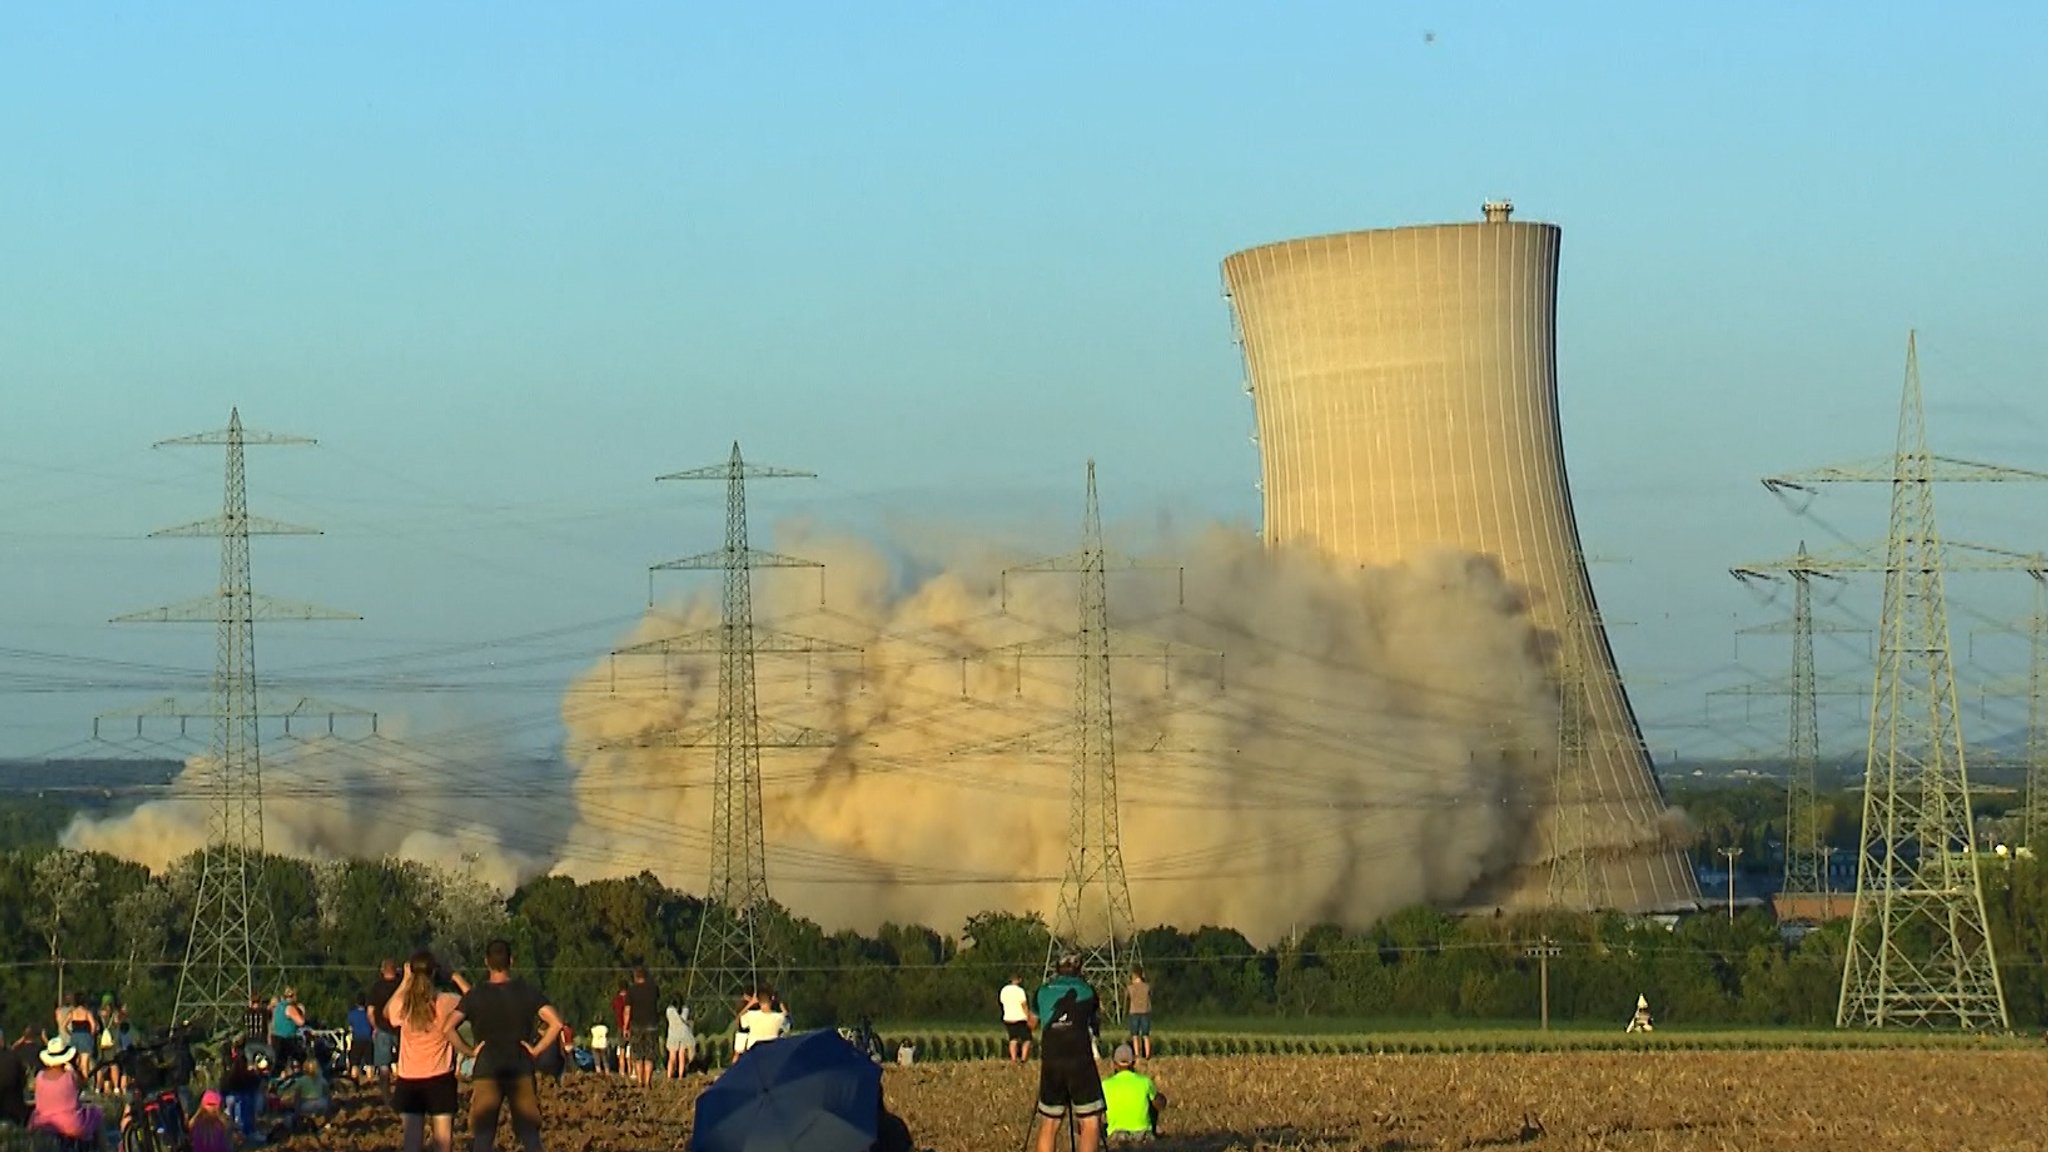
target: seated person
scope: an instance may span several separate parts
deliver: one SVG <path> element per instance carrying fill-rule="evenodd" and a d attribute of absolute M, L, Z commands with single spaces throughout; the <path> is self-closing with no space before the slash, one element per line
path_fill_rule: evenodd
<path fill-rule="evenodd" d="M 1135 1071 L 1135 1051 L 1129 1043 L 1116 1047 L 1113 1058 L 1116 1071 L 1101 1082 L 1106 1106 L 1106 1134 L 1112 1142 L 1150 1139 L 1156 1134 L 1160 1115 L 1167 1101 L 1153 1080 Z"/>
<path fill-rule="evenodd" d="M 189 1130 L 190 1152 L 233 1152 L 234 1142 L 230 1126 L 223 1110 L 224 1102 L 221 1092 L 209 1089 L 202 1096 L 199 1110 L 192 1120 Z"/>
<path fill-rule="evenodd" d="M 744 1045 L 736 1042 L 735 1053 L 781 1038 L 790 1031 L 790 1016 L 783 1002 L 771 992 L 749 997 L 738 1021 L 739 1034 L 744 1037 Z"/>
<path fill-rule="evenodd" d="M 310 1058 L 304 1061 L 300 1073 L 287 1082 L 282 1093 L 289 1108 L 299 1118 L 316 1122 L 324 1119 L 331 1108 L 330 1090 L 318 1060 Z"/>
<path fill-rule="evenodd" d="M 61 1035 L 49 1041 L 39 1055 L 44 1068 L 34 1079 L 34 1106 L 29 1125 L 31 1130 L 53 1132 L 70 1141 L 98 1143 L 102 1114 L 100 1108 L 83 1103 L 81 1096 L 86 1081 L 76 1067 L 78 1052 L 69 1037 Z"/>

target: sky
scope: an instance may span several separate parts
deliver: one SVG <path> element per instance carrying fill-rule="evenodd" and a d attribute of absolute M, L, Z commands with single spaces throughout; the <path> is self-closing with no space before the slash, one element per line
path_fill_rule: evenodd
<path fill-rule="evenodd" d="M 715 546 L 722 522 L 716 486 L 657 485 L 656 475 L 722 460 L 736 439 L 751 458 L 819 473 L 754 492 L 756 525 L 798 518 L 886 536 L 933 529 L 1062 544 L 1092 456 L 1112 528 L 1257 520 L 1257 456 L 1218 266 L 1235 249 L 1320 232 L 1475 219 L 1489 197 L 1564 228 L 1558 343 L 1565 444 L 1582 533 L 1621 663 L 1657 754 L 1768 749 L 1783 715 L 1706 692 L 1783 668 L 1782 638 L 1747 635 L 1785 607 L 1730 580 L 1729 565 L 1883 531 L 1882 493 L 1831 490 L 1802 512 L 1764 492 L 1759 476 L 1889 451 L 1908 328 L 1917 330 L 1937 450 L 2048 471 L 2047 239 L 2036 200 L 2047 182 L 2048 10 L 2026 5 L 1199 4 L 194 4 L 13 9 L 0 36 L 0 730 L 0 755 L 90 754 L 93 717 L 161 695 L 166 669 L 204 670 L 214 649 L 204 629 L 108 625 L 108 617 L 211 589 L 218 559 L 205 542 L 141 538 L 219 509 L 219 452 L 149 445 L 223 424 L 232 405 L 252 427 L 316 435 L 319 448 L 251 450 L 251 508 L 327 534 L 256 544 L 259 588 L 359 611 L 363 621 L 265 631 L 265 668 L 314 669 L 411 725 L 501 725 L 508 746 L 545 745 L 561 686 L 613 643 L 646 602 L 648 564 Z M 1988 629 L 2027 606 L 2021 577 L 1957 577 L 1957 644 L 1973 675 L 2003 675 L 2024 650 Z M 2042 546 L 2037 488 L 1943 491 L 1951 533 L 2029 551 Z M 1851 619 L 1876 616 L 1876 588 L 1854 585 L 1826 597 Z M 1827 639 L 1822 659 L 1853 674 L 1864 639 Z M 460 690 L 401 693 L 399 672 Z M 1830 739 L 1855 743 L 1854 714 L 1830 720 Z"/>

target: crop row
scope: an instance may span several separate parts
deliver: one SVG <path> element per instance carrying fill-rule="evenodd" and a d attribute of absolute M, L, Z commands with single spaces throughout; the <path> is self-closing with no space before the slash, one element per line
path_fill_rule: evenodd
<path fill-rule="evenodd" d="M 1899 1032 L 1719 1032 L 1642 1034 L 1534 1031 L 1389 1035 L 1290 1036 L 1266 1034 L 1201 1033 L 1155 1038 L 1154 1056 L 1306 1056 L 1643 1050 L 1688 1051 L 1779 1049 L 1822 1050 L 1939 1047 L 1996 1047 L 2011 1043 L 1994 1036 Z M 910 1032 L 887 1038 L 891 1057 L 900 1044 L 910 1043 L 917 1062 L 993 1060 L 1005 1056 L 1008 1044 L 999 1032 Z M 1105 1058 L 1114 1039 L 1105 1036 L 1101 1051 Z"/>

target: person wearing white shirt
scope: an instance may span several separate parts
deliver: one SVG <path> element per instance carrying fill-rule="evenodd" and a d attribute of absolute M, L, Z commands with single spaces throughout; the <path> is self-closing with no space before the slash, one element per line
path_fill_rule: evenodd
<path fill-rule="evenodd" d="M 1009 983 L 1002 988 L 999 995 L 1003 1023 L 1008 1037 L 1009 1058 L 1014 1063 L 1028 1063 L 1031 1041 L 1029 996 L 1019 976 L 1013 975 Z"/>
<path fill-rule="evenodd" d="M 771 992 L 755 997 L 749 997 L 748 1005 L 739 1018 L 739 1032 L 746 1037 L 744 1045 L 736 1044 L 736 1052 L 744 1051 L 762 1043 L 775 1040 L 786 1034 L 789 1028 L 789 1015 L 782 1001 Z"/>

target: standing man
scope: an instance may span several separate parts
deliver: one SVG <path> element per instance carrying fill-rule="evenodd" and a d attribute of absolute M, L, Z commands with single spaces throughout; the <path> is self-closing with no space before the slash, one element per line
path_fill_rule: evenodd
<path fill-rule="evenodd" d="M 510 1107 L 515 1135 L 526 1152 L 542 1152 L 541 1115 L 535 1074 L 537 1054 L 558 1041 L 564 1022 L 537 987 L 510 974 L 511 946 L 506 940 L 492 940 L 485 949 L 487 981 L 470 989 L 446 1018 L 441 1029 L 453 1047 L 474 1060 L 469 1121 L 476 1152 L 492 1152 L 502 1108 Z M 458 1030 L 467 1021 L 476 1044 L 464 1043 Z M 535 1017 L 541 1021 L 540 1036 L 533 1038 Z"/>
<path fill-rule="evenodd" d="M 658 986 L 651 981 L 644 966 L 636 966 L 632 972 L 632 981 L 626 991 L 627 997 L 625 1021 L 628 1049 L 631 1055 L 633 1076 L 642 1088 L 651 1087 L 656 1057 L 663 1049 L 662 1016 Z"/>
<path fill-rule="evenodd" d="M 627 1062 L 627 1048 L 630 1041 L 626 1016 L 627 992 L 625 986 L 621 985 L 611 1002 L 614 1027 L 613 1037 L 614 1055 L 616 1062 L 616 1071 L 623 1076 L 631 1071 Z"/>
<path fill-rule="evenodd" d="M 1069 954 L 1060 958 L 1054 977 L 1039 988 L 1033 1001 L 1030 1025 L 1041 1030 L 1041 1078 L 1038 1102 L 1039 1121 L 1036 1136 L 1036 1152 L 1053 1152 L 1060 1122 L 1071 1115 L 1079 1126 L 1075 1152 L 1099 1152 L 1105 1100 L 1095 1059 L 1093 1039 L 1099 1025 L 1100 1005 L 1095 991 L 1081 976 L 1080 956 Z"/>
<path fill-rule="evenodd" d="M 381 1095 L 388 1101 L 391 1093 L 393 1069 L 397 1058 L 398 1029 L 388 1016 L 386 1008 L 402 983 L 395 959 L 386 958 L 381 961 L 378 978 L 369 986 L 366 996 L 372 1023 L 372 1065 Z"/>
<path fill-rule="evenodd" d="M 1007 985 L 1000 990 L 999 997 L 1003 1023 L 1007 1034 L 1009 1059 L 1014 1063 L 1028 1062 L 1032 1036 L 1029 995 L 1022 983 L 1021 977 L 1013 974 Z"/>
<path fill-rule="evenodd" d="M 1133 1050 L 1139 1059 L 1149 1060 L 1152 1056 L 1151 1037 L 1151 990 L 1141 966 L 1133 966 L 1131 978 L 1126 990 L 1126 1007 L 1129 1033 Z"/>

